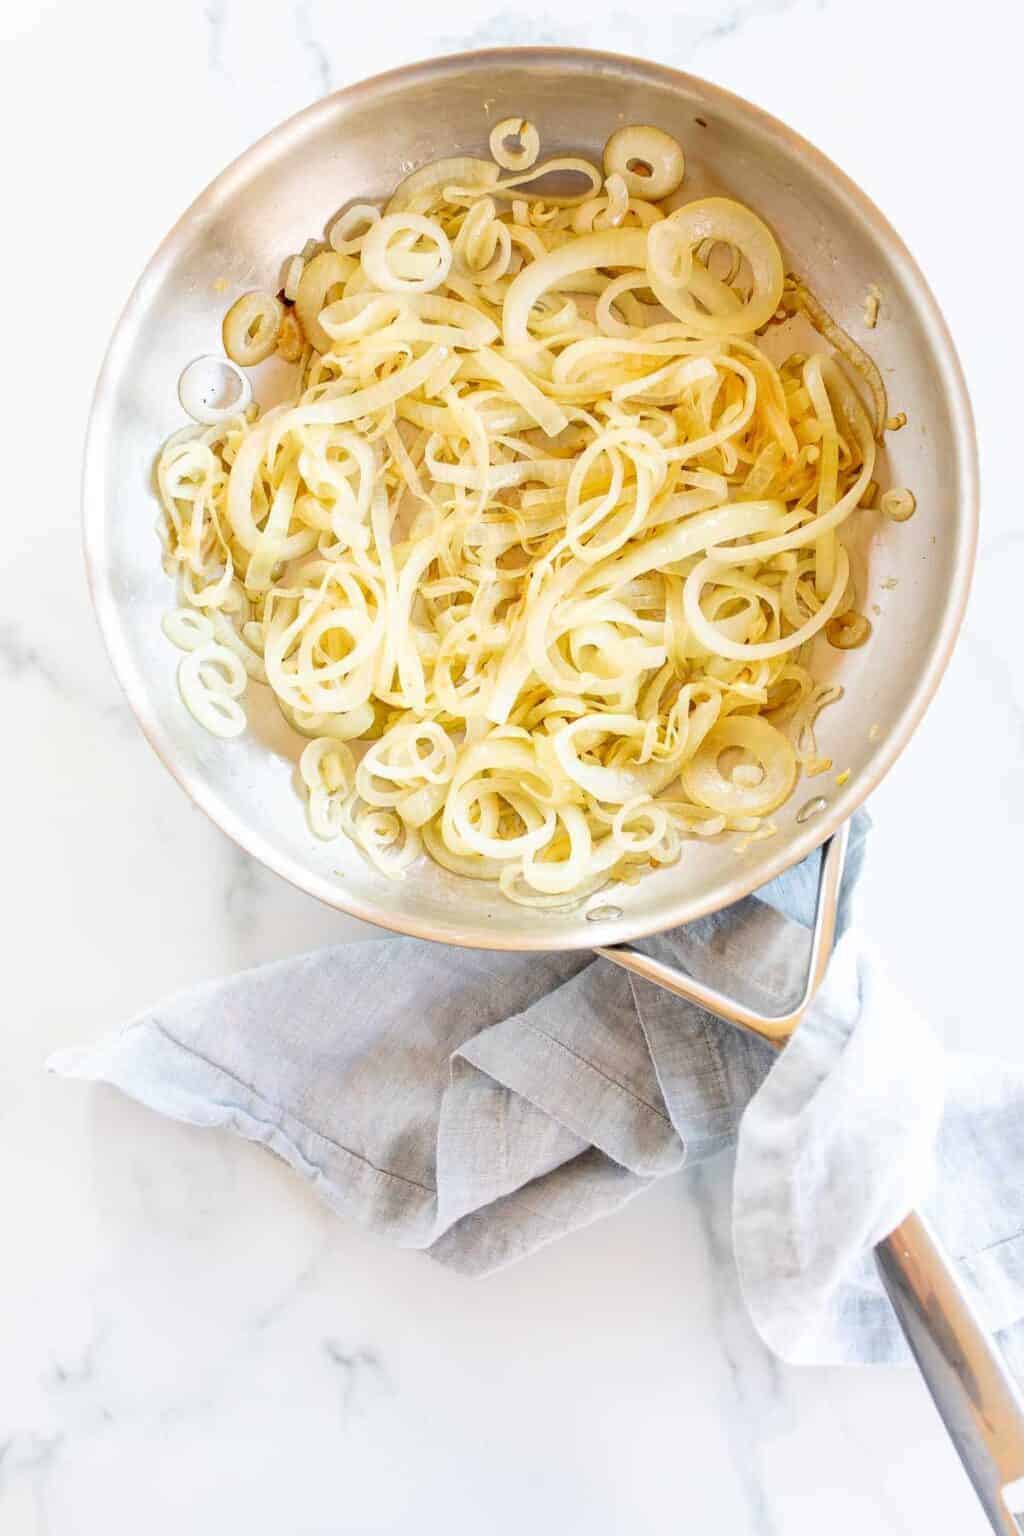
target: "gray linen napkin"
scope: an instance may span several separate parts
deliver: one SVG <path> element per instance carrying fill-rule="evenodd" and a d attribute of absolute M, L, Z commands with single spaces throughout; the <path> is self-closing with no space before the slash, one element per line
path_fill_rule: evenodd
<path fill-rule="evenodd" d="M 953 1069 L 849 927 L 849 898 L 861 866 L 867 821 L 854 824 L 840 913 L 841 940 L 822 996 L 781 1058 L 702 1011 L 588 953 L 525 955 L 457 950 L 402 938 L 346 944 L 252 970 L 176 995 L 94 1046 L 57 1053 L 48 1066 L 65 1075 L 112 1083 L 155 1110 L 196 1125 L 227 1127 L 281 1155 L 338 1210 L 467 1274 L 484 1274 L 612 1210 L 662 1176 L 738 1141 L 733 1211 L 735 1256 L 751 1316 L 770 1347 L 791 1360 L 887 1360 L 902 1355 L 902 1338 L 866 1255 L 871 1245 L 924 1197 L 993 1328 L 1007 1328 L 1024 1315 L 1024 1072 L 960 1057 Z M 745 902 L 647 943 L 647 949 L 775 1010 L 794 994 L 804 967 L 819 864 L 816 854 Z"/>

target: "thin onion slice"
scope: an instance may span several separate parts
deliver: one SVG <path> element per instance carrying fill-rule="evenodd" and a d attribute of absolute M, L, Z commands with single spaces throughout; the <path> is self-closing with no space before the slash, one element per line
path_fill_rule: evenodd
<path fill-rule="evenodd" d="M 684 789 L 693 800 L 714 810 L 729 815 L 767 815 L 783 803 L 792 792 L 798 773 L 796 757 L 791 742 L 776 728 L 758 716 L 734 715 L 718 722 L 708 733 L 697 752 L 683 768 L 681 776 Z M 721 770 L 721 758 L 730 749 L 742 749 L 754 759 L 760 773 L 757 778 L 741 774 L 738 767 L 730 777 Z"/>
<path fill-rule="evenodd" d="M 316 255 L 305 265 L 296 292 L 295 309 L 304 334 L 319 352 L 324 353 L 330 351 L 331 339 L 319 326 L 319 314 L 334 296 L 340 297 L 348 280 L 356 269 L 356 259 L 327 250 Z"/>
<path fill-rule="evenodd" d="M 241 296 L 226 313 L 222 328 L 224 349 L 231 361 L 243 367 L 253 366 L 265 360 L 275 350 L 284 312 L 280 301 L 270 293 L 253 291 Z"/>
<path fill-rule="evenodd" d="M 362 268 L 367 278 L 379 291 L 397 293 L 424 293 L 437 289 L 444 281 L 452 264 L 452 249 L 446 235 L 436 222 L 413 212 L 398 212 L 385 215 L 373 224 L 363 239 L 361 251 Z M 400 257 L 393 256 L 390 244 L 394 236 L 410 233 L 433 244 L 432 261 L 427 271 L 420 275 L 403 270 Z"/>
<path fill-rule="evenodd" d="M 618 230 L 587 235 L 571 241 L 524 268 L 507 291 L 503 305 L 502 326 L 506 347 L 529 345 L 528 322 L 531 310 L 543 294 L 560 282 L 578 274 L 605 267 L 639 267 L 646 263 L 648 232 L 640 230 Z"/>
<path fill-rule="evenodd" d="M 193 360 L 182 372 L 178 384 L 179 401 L 186 412 L 195 421 L 206 426 L 214 426 L 235 419 L 248 408 L 252 400 L 252 384 L 239 366 L 228 359 L 212 354 L 206 354 Z M 225 389 L 229 392 L 225 400 Z"/>
<path fill-rule="evenodd" d="M 386 205 L 384 212 L 388 215 L 400 212 L 417 211 L 431 207 L 449 184 L 459 184 L 482 190 L 492 185 L 499 179 L 500 169 L 494 162 L 468 157 L 454 157 L 433 162 L 413 172 L 400 183 Z"/>
<path fill-rule="evenodd" d="M 540 138 L 535 126 L 526 119 L 510 117 L 496 124 L 489 137 L 489 145 L 493 159 L 505 170 L 523 171 L 532 166 L 537 159 L 540 147 Z M 509 140 L 518 140 L 518 147 L 510 146 Z"/>
<path fill-rule="evenodd" d="M 745 336 L 757 330 L 774 316 L 782 298 L 785 275 L 781 254 L 771 231 L 750 209 L 728 198 L 709 197 L 687 204 L 650 229 L 647 263 L 649 283 L 660 303 L 699 337 Z M 698 266 L 692 254 L 703 241 L 724 242 L 740 250 L 750 266 L 754 284 L 747 302 L 727 307 L 724 313 L 714 313 L 694 303 L 694 292 L 705 302 L 711 293 L 705 281 L 695 290 Z"/>
<path fill-rule="evenodd" d="M 611 135 L 605 146 L 603 160 L 606 176 L 618 175 L 623 181 L 630 196 L 658 202 L 677 190 L 684 178 L 685 164 L 683 152 L 677 140 L 658 128 L 647 125 L 634 125 L 621 128 Z"/>

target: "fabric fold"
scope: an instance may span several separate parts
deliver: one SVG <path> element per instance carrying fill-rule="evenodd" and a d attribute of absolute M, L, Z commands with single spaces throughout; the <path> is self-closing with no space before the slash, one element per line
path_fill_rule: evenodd
<path fill-rule="evenodd" d="M 756 1326 L 773 1351 L 795 1361 L 892 1360 L 905 1349 L 867 1250 L 910 1206 L 923 1201 L 991 1324 L 1013 1349 L 1024 1304 L 1024 1071 L 970 1058 L 945 1059 L 921 1020 L 890 984 L 877 958 L 852 930 L 841 940 L 826 985 L 783 1055 L 600 957 L 455 951 L 409 939 L 376 940 L 322 950 L 195 988 L 168 1000 L 93 1047 L 59 1053 L 48 1063 L 54 1072 L 112 1084 L 154 1109 L 198 1126 L 227 1128 L 283 1157 L 338 1210 L 403 1246 L 417 1247 L 465 1274 L 484 1274 L 614 1210 L 653 1181 L 737 1143 L 732 1231 L 742 1290 Z M 820 860 L 816 854 L 753 897 L 680 930 L 645 941 L 647 950 L 775 1012 L 802 988 Z M 840 930 L 846 932 L 867 823 L 857 817 L 840 904 Z"/>

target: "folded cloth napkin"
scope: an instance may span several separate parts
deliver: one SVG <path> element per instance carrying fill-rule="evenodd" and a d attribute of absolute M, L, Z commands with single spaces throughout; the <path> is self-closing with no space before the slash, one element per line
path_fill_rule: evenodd
<path fill-rule="evenodd" d="M 839 915 L 840 941 L 819 999 L 781 1056 L 701 1010 L 587 952 L 543 955 L 465 951 L 402 938 L 351 943 L 272 964 L 184 992 L 150 1010 L 95 1046 L 58 1053 L 48 1064 L 57 1073 L 110 1083 L 162 1113 L 200 1126 L 225 1126 L 279 1154 L 339 1210 L 470 1275 L 495 1269 L 621 1205 L 656 1179 L 737 1143 L 733 1198 L 733 1244 L 744 1295 L 757 1328 L 772 1350 L 792 1361 L 892 1360 L 905 1349 L 868 1251 L 913 1205 L 923 1204 L 954 1253 L 990 1327 L 1007 1330 L 1024 1314 L 1024 1071 L 963 1057 L 948 1060 L 849 923 L 849 898 L 863 859 L 866 818 L 855 822 Z M 644 944 L 646 949 L 776 1012 L 796 993 L 804 969 L 820 859 L 817 853 L 745 902 Z"/>

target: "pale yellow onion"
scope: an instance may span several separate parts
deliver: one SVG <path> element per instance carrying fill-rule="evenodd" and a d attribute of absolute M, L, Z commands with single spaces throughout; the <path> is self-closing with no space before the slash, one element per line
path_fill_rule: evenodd
<path fill-rule="evenodd" d="M 477 854 L 458 854 L 450 847 L 436 818 L 424 824 L 421 831 L 423 845 L 434 862 L 454 873 L 465 878 L 492 881 L 498 879 L 504 866 L 502 861 L 489 859 Z"/>
<path fill-rule="evenodd" d="M 647 228 L 666 217 L 662 209 L 644 199 L 628 198 L 623 208 L 618 201 L 613 209 L 611 197 L 606 195 L 586 200 L 575 209 L 572 220 L 572 229 L 577 235 L 611 227 L 621 227 L 631 216 L 636 226 Z M 646 276 L 642 285 L 646 287 Z"/>
<path fill-rule="evenodd" d="M 381 211 L 375 204 L 355 203 L 346 208 L 337 218 L 331 228 L 329 235 L 330 246 L 338 253 L 352 255 L 358 253 L 367 233 L 381 219 Z"/>
<path fill-rule="evenodd" d="M 253 291 L 243 295 L 234 303 L 225 316 L 222 328 L 222 337 L 225 351 L 232 362 L 244 367 L 253 366 L 265 360 L 275 349 L 283 316 L 283 307 L 277 298 L 267 292 Z"/>
<path fill-rule="evenodd" d="M 239 632 L 231 618 L 223 610 L 212 610 L 210 616 L 214 639 L 228 649 L 233 651 L 241 662 L 247 675 L 251 680 L 265 684 L 267 680 L 266 668 L 262 656 L 262 640 L 258 651 L 251 643 L 244 632 Z M 244 630 L 251 630 L 251 626 L 245 625 Z"/>
<path fill-rule="evenodd" d="M 658 128 L 647 125 L 632 125 L 621 128 L 611 135 L 605 146 L 603 160 L 606 175 L 620 175 L 631 196 L 657 202 L 677 190 L 684 177 L 685 163 L 683 152 L 677 140 Z"/>
<path fill-rule="evenodd" d="M 239 658 L 229 649 L 212 640 L 194 649 L 183 657 L 178 669 L 178 684 L 182 699 L 197 722 L 216 737 L 226 738 L 237 736 L 245 729 L 246 717 L 237 700 L 246 687 L 246 673 Z"/>
<path fill-rule="evenodd" d="M 858 397 L 835 363 L 826 356 L 819 360 L 822 375 L 832 393 L 833 401 L 861 454 L 861 465 L 855 481 L 839 500 L 824 514 L 776 537 L 762 540 L 747 548 L 715 549 L 713 558 L 721 564 L 741 564 L 753 560 L 764 560 L 822 538 L 823 534 L 838 528 L 860 504 L 870 482 L 876 460 L 876 449 L 871 427 Z"/>
<path fill-rule="evenodd" d="M 394 811 L 367 807 L 356 794 L 341 803 L 340 812 L 342 826 L 351 839 L 375 867 L 392 879 L 401 879 L 420 854 L 422 845 L 417 831 L 401 820 Z"/>
<path fill-rule="evenodd" d="M 550 209 L 548 222 L 555 222 L 560 215 L 560 211 L 577 206 L 598 191 L 602 183 L 601 174 L 592 163 L 580 157 L 557 157 L 538 165 L 534 165 L 527 170 L 494 182 L 487 187 L 490 196 L 511 197 L 527 185 L 547 175 L 570 172 L 584 176 L 590 184 L 587 189 L 576 194 L 543 194 L 543 201 Z M 472 189 L 455 187 L 448 190 L 458 194 Z"/>
<path fill-rule="evenodd" d="M 430 339 L 475 350 L 488 345 L 498 338 L 498 328 L 487 316 L 471 305 L 434 294 L 379 295 L 371 292 L 344 298 L 331 304 L 321 311 L 320 319 L 324 330 L 332 341 L 353 341 L 370 334 L 384 335 L 397 339 Z"/>
<path fill-rule="evenodd" d="M 446 277 L 452 263 L 452 249 L 447 237 L 437 223 L 418 214 L 408 212 L 388 213 L 371 226 L 362 243 L 360 259 L 366 278 L 379 290 L 398 293 L 423 293 L 438 288 Z M 390 255 L 389 246 L 394 237 L 409 232 L 433 243 L 435 250 L 428 271 L 422 276 L 404 276 L 399 269 L 400 258 Z"/>
<path fill-rule="evenodd" d="M 399 878 L 422 850 L 457 874 L 498 881 L 505 898 L 545 909 L 574 903 L 606 881 L 678 859 L 685 836 L 712 836 L 727 826 L 761 837 L 768 772 L 759 758 L 725 776 L 743 805 L 725 814 L 696 798 L 657 798 L 701 751 L 716 721 L 792 717 L 802 741 L 812 686 L 794 654 L 847 601 L 837 529 L 867 494 L 874 452 L 857 394 L 828 358 L 804 358 L 802 392 L 738 331 L 750 318 L 748 301 L 708 269 L 713 242 L 670 237 L 656 264 L 669 287 L 716 323 L 712 337 L 633 298 L 650 283 L 648 229 L 577 233 L 593 217 L 662 223 L 662 212 L 611 175 L 605 196 L 532 202 L 522 190 L 547 169 L 500 179 L 448 166 L 418 172 L 410 206 L 385 241 L 384 279 L 414 287 L 440 278 L 446 239 L 456 256 L 434 292 L 393 292 L 350 255 L 310 248 L 299 284 L 313 343 L 292 401 L 256 419 L 236 415 L 175 439 L 159 465 L 165 557 L 191 619 L 168 623 L 189 644 L 208 645 L 205 614 L 225 663 L 185 673 L 214 729 L 245 727 L 233 687 L 264 675 L 288 720 L 322 744 L 307 759 L 308 818 L 317 837 L 349 836 L 380 871 Z M 812 577 L 834 544 L 835 581 L 818 608 Z M 333 746 L 352 740 L 363 761 L 348 774 Z M 367 237 L 341 226 L 336 239 Z M 595 168 L 578 165 L 595 191 Z"/>
<path fill-rule="evenodd" d="M 417 390 L 427 382 L 449 355 L 447 348 L 432 345 L 426 352 L 403 368 L 374 384 L 347 395 L 332 396 L 308 405 L 300 405 L 293 408 L 282 418 L 277 418 L 274 424 L 277 434 L 315 423 L 339 425 L 359 420 Z"/>
<path fill-rule="evenodd" d="M 402 821 L 417 831 L 422 830 L 441 810 L 446 800 L 448 791 L 446 785 L 428 783 L 404 793 L 397 803 L 395 808 Z"/>
<path fill-rule="evenodd" d="M 336 291 L 338 298 L 346 281 L 358 267 L 355 258 L 329 251 L 319 253 L 306 263 L 296 291 L 295 311 L 307 340 L 321 353 L 330 351 L 331 339 L 319 326 L 319 314 Z"/>
<path fill-rule="evenodd" d="M 797 650 L 822 629 L 836 611 L 844 595 L 849 575 L 849 557 L 841 545 L 837 551 L 835 580 L 831 590 L 817 612 L 795 631 L 774 641 L 758 643 L 745 643 L 732 640 L 717 626 L 708 621 L 700 608 L 700 595 L 706 582 L 713 582 L 722 569 L 712 558 L 706 558 L 697 564 L 686 579 L 683 597 L 686 620 L 695 638 L 710 654 L 741 661 L 765 659 Z"/>
<path fill-rule="evenodd" d="M 475 362 L 489 375 L 503 385 L 508 394 L 525 410 L 548 436 L 554 437 L 568 426 L 568 418 L 563 409 L 544 394 L 514 362 L 489 347 L 482 347 L 476 352 Z"/>
<path fill-rule="evenodd" d="M 563 279 L 600 267 L 636 267 L 645 265 L 648 236 L 647 231 L 619 230 L 587 235 L 574 240 L 529 265 L 515 278 L 505 297 L 502 319 L 505 346 L 525 346 L 529 344 L 528 321 L 533 306 L 546 291 Z"/>
<path fill-rule="evenodd" d="M 513 250 L 511 235 L 507 225 L 498 218 L 495 205 L 490 198 L 481 198 L 470 207 L 453 242 L 453 266 L 461 276 L 470 278 L 482 292 L 505 276 L 512 264 Z"/>
<path fill-rule="evenodd" d="M 351 711 L 326 714 L 300 709 L 290 709 L 282 699 L 277 700 L 285 716 L 298 732 L 311 737 L 328 736 L 337 741 L 346 742 L 364 736 L 374 723 L 374 712 L 371 705 L 364 704 Z"/>
<path fill-rule="evenodd" d="M 576 742 L 580 734 L 605 733 L 621 738 L 640 740 L 644 734 L 644 726 L 632 715 L 590 714 L 573 721 L 553 736 L 552 745 L 559 764 L 569 778 L 587 793 L 606 803 L 622 805 L 640 795 L 656 795 L 676 776 L 680 765 L 675 761 L 612 768 L 588 764 L 579 757 Z"/>
<path fill-rule="evenodd" d="M 734 715 L 716 722 L 695 754 L 681 769 L 681 779 L 686 793 L 694 800 L 716 811 L 731 815 L 741 814 L 762 816 L 777 808 L 791 793 L 797 777 L 797 763 L 792 745 L 778 729 L 758 716 Z M 754 757 L 762 772 L 760 779 L 754 784 L 721 773 L 720 758 L 729 749 L 743 749 Z"/>
<path fill-rule="evenodd" d="M 295 301 L 305 264 L 304 260 L 301 255 L 295 255 L 287 262 L 284 272 L 282 288 L 285 299 L 291 303 Z"/>
<path fill-rule="evenodd" d="M 893 488 L 883 493 L 879 502 L 880 509 L 891 521 L 902 522 L 908 520 L 914 513 L 916 509 L 916 500 L 912 492 L 906 488 Z"/>
<path fill-rule="evenodd" d="M 606 176 L 605 191 L 608 200 L 605 218 L 606 227 L 619 227 L 629 210 L 630 199 L 629 188 L 624 177 L 618 171 Z"/>
<path fill-rule="evenodd" d="M 585 813 L 578 806 L 559 806 L 558 817 L 569 837 L 569 853 L 566 859 L 540 858 L 535 850 L 530 850 L 523 858 L 521 878 L 527 885 L 544 894 L 575 895 L 593 879 L 608 872 L 622 860 L 626 851 L 613 835 L 595 845 Z"/>
<path fill-rule="evenodd" d="M 340 791 L 344 794 L 351 792 L 355 779 L 355 763 L 350 749 L 342 742 L 332 737 L 319 737 L 310 741 L 301 754 L 299 762 L 300 776 L 308 789 L 322 787 L 332 794 Z"/>
<path fill-rule="evenodd" d="M 344 802 L 341 797 L 333 794 L 322 786 L 318 785 L 308 790 L 307 814 L 310 828 L 316 837 L 323 841 L 329 841 L 339 837 L 345 828 L 344 815 Z"/>
<path fill-rule="evenodd" d="M 385 207 L 385 215 L 411 210 L 417 211 L 422 207 L 430 207 L 449 184 L 457 183 L 482 190 L 498 180 L 500 173 L 499 167 L 491 161 L 468 157 L 454 157 L 433 162 L 414 171 L 399 184 Z"/>
<path fill-rule="evenodd" d="M 871 636 L 872 626 L 869 620 L 862 614 L 852 611 L 841 614 L 836 614 L 825 626 L 826 637 L 830 644 L 838 649 L 845 650 L 855 649 L 864 645 Z"/>
<path fill-rule="evenodd" d="M 209 618 L 192 608 L 185 607 L 173 610 L 164 615 L 161 624 L 163 632 L 174 645 L 184 651 L 192 651 L 214 640 L 213 627 Z"/>
<path fill-rule="evenodd" d="M 708 197 L 685 205 L 650 229 L 646 267 L 651 288 L 661 304 L 699 336 L 748 335 L 765 324 L 777 311 L 783 295 L 784 269 L 778 246 L 769 228 L 750 209 L 728 198 Z M 680 253 L 691 253 L 704 240 L 725 241 L 741 250 L 754 274 L 751 298 L 726 314 L 710 314 L 698 308 L 687 293 L 685 280 L 680 284 L 672 280 L 673 267 Z"/>
<path fill-rule="evenodd" d="M 567 894 L 542 894 L 534 889 L 523 887 L 523 873 L 521 867 L 514 863 L 503 866 L 497 880 L 503 896 L 514 904 L 534 909 L 571 911 L 577 908 L 590 895 L 604 887 L 608 881 L 608 870 L 603 868 L 576 886 Z"/>
<path fill-rule="evenodd" d="M 533 165 L 539 154 L 540 138 L 535 126 L 526 119 L 511 117 L 502 120 L 492 129 L 489 140 L 490 151 L 495 162 L 505 170 L 522 171 Z M 519 148 L 509 148 L 509 139 L 519 140 Z"/>

